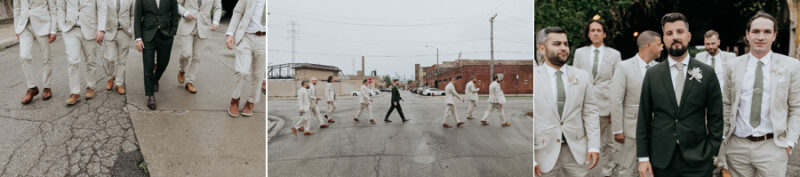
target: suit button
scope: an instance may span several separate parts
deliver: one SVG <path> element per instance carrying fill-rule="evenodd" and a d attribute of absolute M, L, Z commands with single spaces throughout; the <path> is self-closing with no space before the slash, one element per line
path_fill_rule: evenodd
<path fill-rule="evenodd" d="M 675 122 L 677 123 L 678 121 L 676 118 Z"/>
<path fill-rule="evenodd" d="M 560 143 L 560 139 L 556 139 L 556 142 L 559 143 Z"/>
<path fill-rule="evenodd" d="M 561 123 L 559 124 L 563 126 L 564 124 L 564 122 L 559 122 Z"/>
<path fill-rule="evenodd" d="M 677 136 L 677 133 L 674 133 L 674 136 Z"/>

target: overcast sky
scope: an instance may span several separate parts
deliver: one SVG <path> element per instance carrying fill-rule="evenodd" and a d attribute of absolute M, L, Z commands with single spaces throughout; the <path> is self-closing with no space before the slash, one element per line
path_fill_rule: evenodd
<path fill-rule="evenodd" d="M 532 59 L 533 51 L 533 1 L 529 0 L 406 0 L 396 1 L 374 0 L 269 0 L 268 65 L 288 63 L 292 62 L 292 42 L 291 23 L 296 22 L 295 63 L 313 63 L 337 66 L 346 74 L 354 74 L 353 60 L 357 71 L 361 69 L 360 55 L 366 56 L 366 71 L 376 70 L 380 76 L 385 74 L 413 79 L 414 63 L 429 66 L 436 63 L 436 50 L 425 45 L 439 47 L 439 61 L 454 61 L 461 51 L 463 59 L 490 59 L 490 17 L 496 12 L 497 16 L 494 24 L 495 50 L 495 59 Z"/>

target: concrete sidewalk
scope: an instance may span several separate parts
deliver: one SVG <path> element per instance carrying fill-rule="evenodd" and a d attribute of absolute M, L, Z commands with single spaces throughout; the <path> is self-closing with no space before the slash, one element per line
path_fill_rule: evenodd
<path fill-rule="evenodd" d="M 9 47 L 16 46 L 19 42 L 19 41 L 16 37 L 16 32 L 15 34 L 13 23 L 7 23 L 3 24 L 0 24 L 0 51 L 1 51 Z"/>
<path fill-rule="evenodd" d="M 256 106 L 255 116 L 232 118 L 228 115 L 227 111 L 233 88 L 233 53 L 225 47 L 223 31 L 216 31 L 208 41 L 208 45 L 201 50 L 205 52 L 201 59 L 197 79 L 194 83 L 198 90 L 196 94 L 189 93 L 176 79 L 179 68 L 180 45 L 176 36 L 168 68 L 160 80 L 160 90 L 155 94 L 159 109 L 152 111 L 147 108 L 144 94 L 141 55 L 132 45 L 131 54 L 128 60 L 126 79 L 127 89 L 127 108 L 131 113 L 131 118 L 140 147 L 151 176 L 157 177 L 164 176 L 265 176 L 266 124 L 265 95 L 261 94 L 261 101 Z M 248 92 L 245 87 L 241 94 L 245 101 Z M 219 29 L 227 29 L 227 24 L 221 24 Z"/>

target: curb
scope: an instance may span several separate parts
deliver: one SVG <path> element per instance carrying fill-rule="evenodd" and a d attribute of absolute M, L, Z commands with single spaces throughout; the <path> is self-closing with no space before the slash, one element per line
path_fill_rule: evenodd
<path fill-rule="evenodd" d="M 284 120 L 274 116 L 268 116 L 268 119 L 267 119 L 269 123 L 267 141 L 268 145 L 270 141 L 271 141 L 272 137 L 279 133 L 285 123 Z"/>
<path fill-rule="evenodd" d="M 18 44 L 19 42 L 15 37 L 12 37 L 8 38 L 0 40 L 0 50 L 3 50 L 7 48 L 12 47 Z"/>

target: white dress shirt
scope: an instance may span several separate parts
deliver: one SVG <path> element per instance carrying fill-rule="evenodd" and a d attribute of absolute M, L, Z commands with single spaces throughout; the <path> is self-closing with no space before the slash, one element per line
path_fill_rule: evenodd
<path fill-rule="evenodd" d="M 685 80 L 686 76 L 686 75 L 689 69 L 688 67 L 690 59 L 688 56 L 681 61 L 682 62 L 679 62 L 684 64 L 683 71 L 682 73 L 678 73 L 678 71 L 676 67 L 675 69 L 675 64 L 679 63 L 675 61 L 672 57 L 673 56 L 668 56 L 668 61 L 671 77 L 672 82 L 674 88 L 674 83 L 675 83 L 678 76 L 678 74 L 683 74 Z M 649 161 L 649 157 L 640 157 L 638 158 L 639 162 L 644 162 Z"/>
<path fill-rule="evenodd" d="M 721 88 L 724 88 L 725 84 L 724 73 L 724 69 L 723 62 L 721 58 L 722 57 L 722 53 L 718 48 L 716 56 L 711 54 L 712 53 L 708 53 L 707 65 L 711 65 L 712 63 L 715 65 L 711 67 L 713 67 L 719 83 Z M 712 62 L 711 58 L 713 57 L 715 61 L 713 62 Z"/>
<path fill-rule="evenodd" d="M 263 18 L 263 12 L 265 9 L 265 0 L 257 0 L 255 4 L 255 6 L 252 18 L 251 18 L 247 28 L 246 27 L 245 33 L 247 33 L 266 32 L 266 28 L 262 23 L 260 20 Z"/>
<path fill-rule="evenodd" d="M 760 59 L 758 59 L 750 53 L 748 59 L 743 82 L 740 86 L 741 92 L 740 101 L 737 109 L 738 113 L 736 121 L 736 127 L 734 131 L 734 135 L 739 137 L 758 136 L 763 136 L 769 133 L 773 133 L 773 129 L 771 121 L 769 118 L 770 113 L 771 93 L 772 90 L 770 82 L 772 78 L 770 74 L 772 53 L 770 52 Z M 757 64 L 758 60 L 764 63 L 762 67 L 763 79 L 763 87 L 761 107 L 761 122 L 759 126 L 754 128 L 751 126 L 750 121 L 752 98 L 754 91 L 755 73 L 758 65 Z"/>

